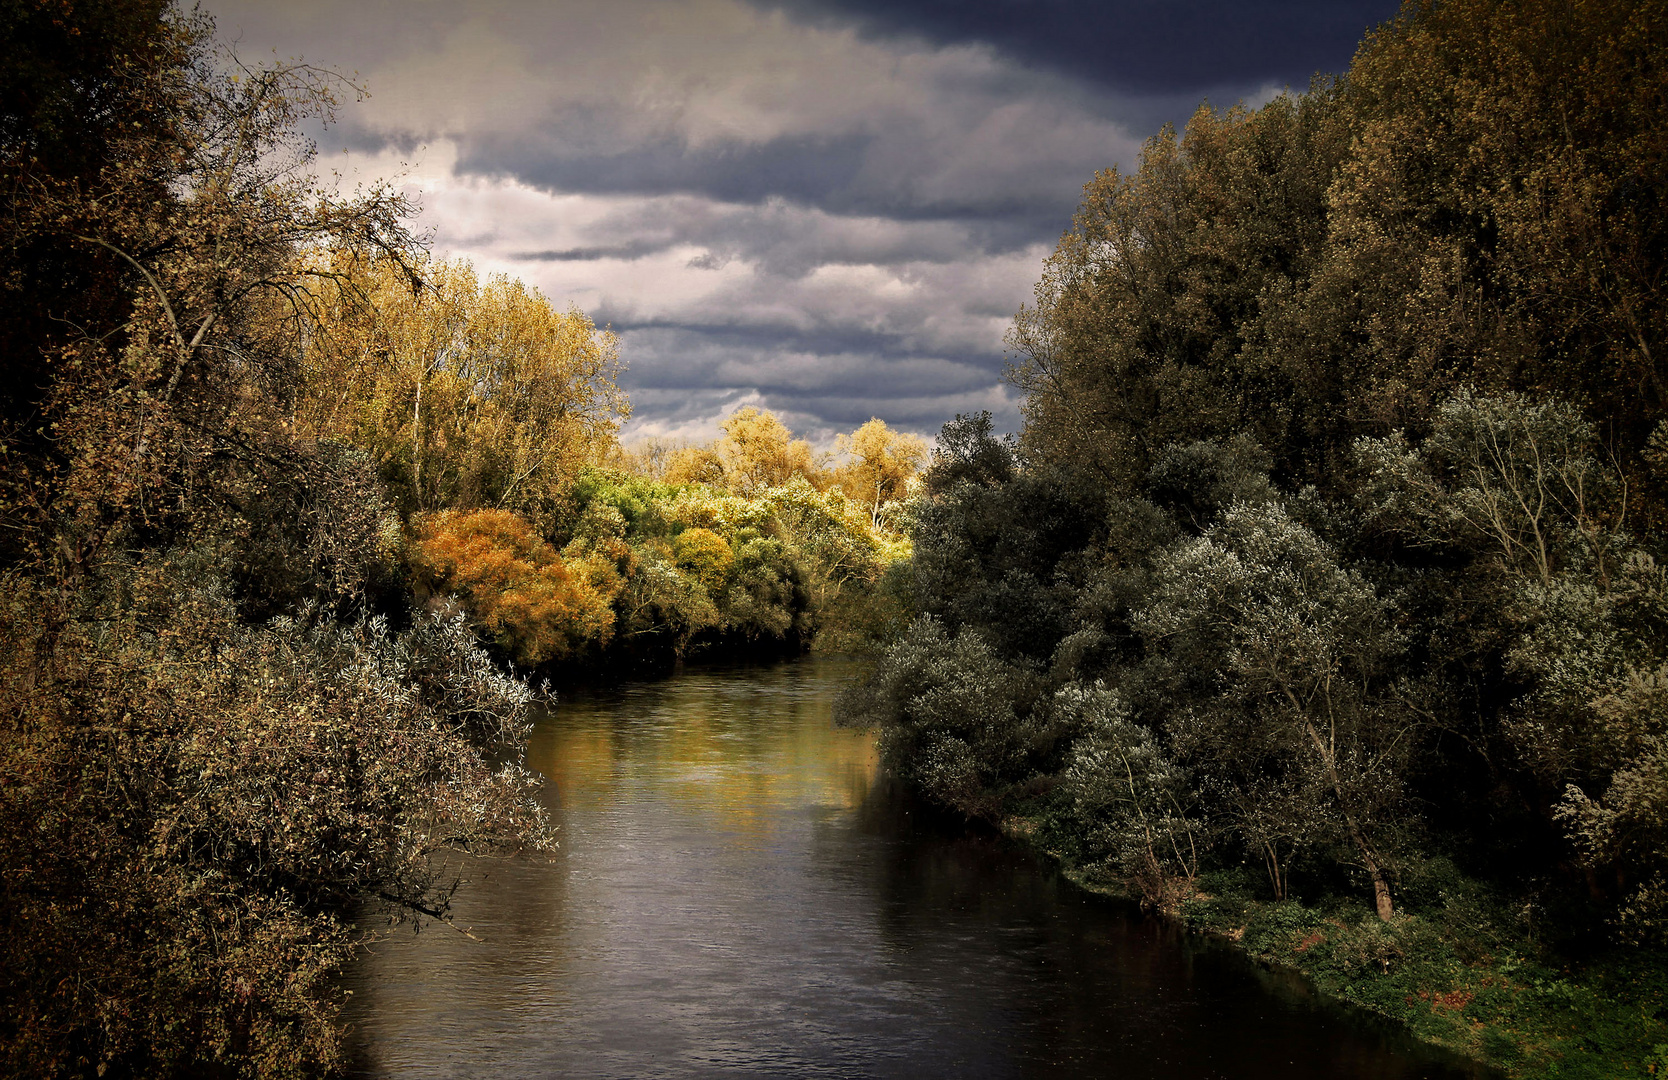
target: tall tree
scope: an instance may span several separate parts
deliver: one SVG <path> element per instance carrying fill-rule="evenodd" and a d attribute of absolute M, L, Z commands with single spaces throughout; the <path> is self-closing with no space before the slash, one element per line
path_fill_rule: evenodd
<path fill-rule="evenodd" d="M 882 505 L 905 496 L 909 482 L 921 469 L 927 458 L 927 444 L 918 436 L 890 429 L 883 420 L 873 418 L 850 434 L 839 436 L 838 449 L 849 456 L 849 461 L 839 474 L 839 483 L 851 497 L 867 506 L 873 521 L 879 524 Z"/>
<path fill-rule="evenodd" d="M 576 309 L 561 311 L 537 291 L 502 276 L 481 282 L 468 263 L 425 262 L 413 267 L 382 257 L 365 262 L 351 249 L 315 255 L 332 282 L 321 303 L 313 309 L 296 420 L 303 433 L 355 442 L 371 452 L 397 501 L 409 513 L 455 508 L 503 508 L 523 513 L 548 530 L 578 469 L 605 457 L 630 406 L 616 384 L 620 367 L 617 339 Z"/>

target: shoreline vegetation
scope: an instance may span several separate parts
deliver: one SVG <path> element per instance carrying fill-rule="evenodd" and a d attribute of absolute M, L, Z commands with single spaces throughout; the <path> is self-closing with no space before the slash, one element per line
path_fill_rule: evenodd
<path fill-rule="evenodd" d="M 334 971 L 374 928 L 353 923 L 369 902 L 395 922 L 447 919 L 446 852 L 542 854 L 557 842 L 523 763 L 530 707 L 548 681 L 667 671 L 682 658 L 867 651 L 875 670 L 841 700 L 843 722 L 876 727 L 885 764 L 940 808 L 1027 838 L 1090 888 L 1130 897 L 1513 1076 L 1604 1077 L 1668 1073 L 1668 382 L 1668 8 L 1619 0 L 1417 2 L 1365 40 L 1349 72 L 1255 108 L 1208 109 L 1150 141 L 1137 171 L 1099 174 L 1010 334 L 1026 431 L 1000 440 L 984 414 L 946 424 L 935 448 L 872 419 L 821 455 L 767 411 L 740 409 L 708 445 L 618 444 L 628 409 L 614 335 L 518 282 L 431 257 L 408 227 L 414 207 L 391 187 L 338 191 L 312 177 L 305 129 L 361 88 L 301 63 L 252 68 L 214 43 L 212 22 L 159 0 L 7 8 L 14 57 L 0 72 L 0 168 L 4 169 L 0 422 L 0 825 L 13 851 L 0 879 L 0 1072 L 44 1076 L 320 1076 L 343 1068 Z"/>
<path fill-rule="evenodd" d="M 927 451 L 923 440 L 871 419 L 820 455 L 767 411 L 740 409 L 709 445 L 618 445 L 628 408 L 614 335 L 517 281 L 432 258 L 408 227 L 415 207 L 390 186 L 339 191 L 311 174 L 312 145 L 301 133 L 362 88 L 301 62 L 252 67 L 215 42 L 209 17 L 159 0 L 107 0 L 93 5 L 6 4 L 7 61 L 0 68 L 0 159 L 7 195 L 0 221 L 1 342 L 8 371 L 0 386 L 0 818 L 9 849 L 0 888 L 0 1075 L 317 1077 L 344 1069 L 337 972 L 357 945 L 394 924 L 449 920 L 448 852 L 542 856 L 558 842 L 524 762 L 531 707 L 552 681 L 663 672 L 687 655 L 779 655 L 888 640 L 903 626 L 909 495 Z"/>
<path fill-rule="evenodd" d="M 1578 961 L 1537 950 L 1534 941 L 1515 941 L 1484 923 L 1467 925 L 1445 903 L 1384 923 L 1364 905 L 1330 897 L 1319 903 L 1270 900 L 1239 873 L 1202 876 L 1192 894 L 1172 908 L 1157 909 L 1128 882 L 1086 869 L 1047 843 L 1047 819 L 1015 815 L 996 824 L 1000 833 L 1055 862 L 1064 877 L 1087 892 L 1140 907 L 1146 914 L 1234 948 L 1264 967 L 1300 975 L 1316 993 L 1391 1021 L 1418 1039 L 1507 1077 L 1657 1075 L 1668 1072 L 1659 1030 L 1649 1023 L 1665 1009 L 1661 956 L 1624 949 Z M 1451 879 L 1474 890 L 1478 883 Z"/>
<path fill-rule="evenodd" d="M 1611 1077 L 1668 1073 L 1668 490 L 1668 289 L 1668 8 L 1656 3 L 1445 0 L 1414 4 L 1366 38 L 1347 73 L 1255 108 L 1200 109 L 1185 129 L 1150 139 L 1137 170 L 1098 174 L 1010 333 L 1013 381 L 1026 392 L 1024 433 L 997 439 L 988 415 L 960 417 L 943 430 L 912 518 L 913 621 L 841 703 L 842 722 L 877 729 L 883 762 L 940 808 L 1026 837 L 1081 882 L 1233 941 L 1257 960 L 1302 970 L 1321 991 L 1402 1022 L 1417 1035 L 1518 1077 Z"/>

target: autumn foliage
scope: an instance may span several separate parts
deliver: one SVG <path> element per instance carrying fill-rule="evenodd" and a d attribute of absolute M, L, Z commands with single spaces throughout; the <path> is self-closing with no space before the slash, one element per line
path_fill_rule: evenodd
<path fill-rule="evenodd" d="M 501 275 L 482 280 L 467 262 L 420 259 L 409 265 L 387 258 L 364 259 L 350 249 L 335 248 L 313 254 L 312 265 L 327 283 L 308 313 L 309 348 L 303 353 L 295 423 L 304 434 L 350 442 L 370 454 L 393 500 L 406 514 L 491 507 L 513 510 L 549 529 L 579 468 L 598 459 L 609 449 L 630 405 L 614 383 L 620 368 L 617 339 L 576 309 L 561 310 L 537 290 Z"/>
<path fill-rule="evenodd" d="M 708 529 L 693 526 L 678 534 L 673 546 L 678 569 L 692 577 L 711 592 L 723 587 L 734 560 L 730 546 L 720 535 Z"/>
<path fill-rule="evenodd" d="M 445 512 L 420 520 L 413 548 L 414 582 L 421 596 L 455 595 L 478 630 L 505 650 L 518 663 L 529 667 L 572 657 L 589 646 L 606 647 L 613 634 L 613 614 L 610 604 L 618 583 L 593 559 L 569 563 L 535 532 L 530 523 L 506 510 Z"/>
<path fill-rule="evenodd" d="M 297 414 L 307 361 L 322 343 L 308 326 L 340 275 L 313 255 L 415 269 L 426 261 L 403 221 L 412 204 L 383 187 L 338 199 L 315 183 L 301 126 L 326 120 L 347 82 L 303 63 L 251 67 L 213 44 L 207 17 L 148 0 L 110 0 L 97 4 L 9 4 L 0 19 L 7 52 L 0 87 L 0 349 L 0 635 L 0 834 L 9 853 L 0 889 L 0 1076 L 313 1077 L 343 1066 L 336 973 L 379 914 L 443 919 L 451 886 L 445 851 L 497 852 L 550 842 L 533 775 L 520 767 L 530 690 L 495 667 L 462 618 L 410 609 L 396 570 L 404 522 L 357 430 L 309 430 Z M 498 446 L 523 447 L 533 426 L 510 424 Z M 538 458 L 508 452 L 500 459 L 524 473 Z"/>

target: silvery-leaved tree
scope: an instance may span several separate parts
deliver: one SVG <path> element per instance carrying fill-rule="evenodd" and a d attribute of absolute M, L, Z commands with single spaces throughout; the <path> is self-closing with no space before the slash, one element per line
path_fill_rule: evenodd
<path fill-rule="evenodd" d="M 1403 647 L 1384 601 L 1360 574 L 1341 566 L 1335 551 L 1274 503 L 1233 505 L 1208 531 L 1165 550 L 1155 561 L 1155 588 L 1134 622 L 1157 661 L 1193 673 L 1191 697 L 1174 703 L 1168 725 L 1174 745 L 1200 764 L 1201 771 L 1232 791 L 1263 784 L 1291 795 L 1291 825 L 1328 835 L 1349 849 L 1371 882 L 1376 910 L 1387 921 L 1393 913 L 1388 844 L 1405 812 L 1404 777 L 1416 717 L 1399 701 L 1392 663 Z M 1265 814 L 1239 823 L 1251 847 L 1262 846 L 1281 830 Z M 1269 802 L 1243 798 L 1227 804 L 1269 807 Z"/>
<path fill-rule="evenodd" d="M 1668 854 L 1668 762 L 1663 751 L 1668 715 L 1662 688 L 1668 671 L 1668 583 L 1647 541 L 1626 531 L 1629 488 L 1621 469 L 1603 455 L 1595 428 L 1567 403 L 1465 391 L 1440 406 L 1430 435 L 1416 447 L 1399 435 L 1357 443 L 1357 453 L 1368 475 L 1362 498 L 1372 522 L 1410 543 L 1469 558 L 1477 576 L 1491 582 L 1499 597 L 1496 614 L 1505 670 L 1520 690 L 1501 716 L 1498 734 L 1483 729 L 1464 733 L 1480 743 L 1497 736 L 1514 765 L 1526 772 L 1533 800 L 1548 820 L 1560 823 L 1585 866 L 1592 895 L 1612 899 L 1625 930 L 1654 935 L 1668 925 L 1668 893 L 1663 886 Z"/>
<path fill-rule="evenodd" d="M 1192 892 L 1206 832 L 1199 814 L 1188 771 L 1171 761 L 1151 729 L 1133 720 L 1128 705 L 1101 681 L 1091 685 L 1073 684 L 1056 691 L 1053 707 L 1072 716 L 1087 733 L 1076 743 L 1071 764 L 1063 773 L 1063 786 L 1084 829 L 1089 857 L 1137 883 L 1145 903 L 1169 909 Z"/>

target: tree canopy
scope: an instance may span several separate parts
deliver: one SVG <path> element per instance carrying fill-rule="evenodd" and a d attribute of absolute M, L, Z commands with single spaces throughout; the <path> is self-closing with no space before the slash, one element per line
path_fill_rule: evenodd
<path fill-rule="evenodd" d="M 987 415 L 946 425 L 911 516 L 914 619 L 844 706 L 849 719 L 878 726 L 885 760 L 937 804 L 1034 832 L 1079 875 L 1230 934 L 1259 933 L 1263 955 L 1318 971 L 1339 991 L 1510 1070 L 1645 1070 L 1668 1028 L 1649 1018 L 1661 986 L 1635 979 L 1611 1020 L 1626 1034 L 1591 1048 L 1494 957 L 1509 952 L 1542 972 L 1659 970 L 1668 924 L 1664 741 L 1661 523 L 1668 512 L 1668 398 L 1663 398 L 1663 201 L 1668 192 L 1668 8 L 1619 1 L 1417 1 L 1366 39 L 1347 74 L 1253 108 L 1200 109 L 1184 129 L 1150 139 L 1136 171 L 1098 173 L 1010 333 L 1026 428 L 1014 443 L 995 438 Z"/>

